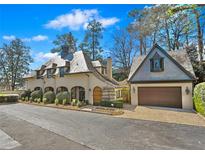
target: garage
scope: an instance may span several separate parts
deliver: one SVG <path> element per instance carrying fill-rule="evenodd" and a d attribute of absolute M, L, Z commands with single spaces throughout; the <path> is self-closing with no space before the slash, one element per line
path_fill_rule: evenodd
<path fill-rule="evenodd" d="M 178 108 L 182 108 L 182 100 L 181 87 L 138 87 L 138 99 L 139 105 L 155 106 L 168 107 Z"/>

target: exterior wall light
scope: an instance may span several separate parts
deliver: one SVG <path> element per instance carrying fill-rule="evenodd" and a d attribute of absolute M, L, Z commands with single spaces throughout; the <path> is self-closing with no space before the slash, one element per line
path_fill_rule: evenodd
<path fill-rule="evenodd" d="M 190 91 L 188 87 L 186 87 L 185 91 L 187 95 L 191 92 Z"/>

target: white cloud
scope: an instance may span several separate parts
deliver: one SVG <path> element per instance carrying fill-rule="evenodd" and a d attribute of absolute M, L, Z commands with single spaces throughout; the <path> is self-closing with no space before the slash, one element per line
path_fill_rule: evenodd
<path fill-rule="evenodd" d="M 48 39 L 48 36 L 44 35 L 38 35 L 34 36 L 30 38 L 19 38 L 24 42 L 39 41 L 43 41 Z M 16 39 L 16 36 L 12 35 L 4 35 L 3 38 L 5 40 L 11 41 L 12 40 Z"/>
<path fill-rule="evenodd" d="M 32 40 L 35 41 L 43 41 L 48 39 L 48 37 L 44 35 L 39 35 L 32 37 Z"/>
<path fill-rule="evenodd" d="M 61 15 L 52 20 L 51 20 L 44 26 L 47 28 L 57 29 L 61 29 L 66 27 L 72 30 L 79 30 L 80 28 L 84 28 L 84 30 L 87 26 L 88 22 L 94 19 L 95 19 L 99 21 L 103 23 L 101 24 L 105 27 L 112 25 L 119 21 L 120 20 L 115 17 L 111 18 L 104 18 L 100 16 L 98 10 L 94 9 L 88 10 L 84 10 L 77 9 L 73 10 L 69 13 Z"/>
<path fill-rule="evenodd" d="M 15 39 L 16 37 L 13 35 L 5 35 L 4 34 L 3 39 L 6 40 L 10 41 Z"/>
<path fill-rule="evenodd" d="M 105 27 L 112 25 L 113 25 L 118 22 L 119 22 L 119 19 L 115 17 L 111 18 L 106 18 L 108 19 L 104 18 L 98 20 L 101 24 L 102 22 L 102 26 Z"/>
<path fill-rule="evenodd" d="M 41 62 L 45 62 L 45 61 L 55 57 L 58 56 L 58 53 L 52 53 L 48 52 L 50 53 L 38 52 L 32 51 L 32 55 L 34 56 L 34 61 Z"/>
<path fill-rule="evenodd" d="M 30 42 L 32 40 L 29 38 L 22 38 L 21 40 L 24 42 Z"/>

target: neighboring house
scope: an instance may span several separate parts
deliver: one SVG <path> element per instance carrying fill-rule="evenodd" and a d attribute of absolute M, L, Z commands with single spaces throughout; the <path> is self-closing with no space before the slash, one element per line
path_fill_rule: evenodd
<path fill-rule="evenodd" d="M 107 65 L 105 66 L 100 63 L 100 61 L 91 61 L 89 57 L 81 51 L 77 51 L 72 55 L 72 59 L 68 60 L 60 57 L 61 56 L 56 56 L 56 57 L 49 60 L 49 61 L 33 72 L 25 76 L 25 83 L 26 89 L 34 90 L 41 89 L 45 92 L 50 90 L 56 93 L 60 91 L 69 91 L 71 94 L 71 99 L 77 99 L 81 101 L 84 100 L 88 100 L 90 104 L 96 103 L 96 104 L 103 100 L 115 100 L 116 96 L 117 90 L 120 86 L 118 82 L 112 78 L 112 59 L 110 58 L 107 59 Z"/>
<path fill-rule="evenodd" d="M 170 107 L 188 109 L 193 109 L 192 94 L 193 81 L 196 79 L 191 62 L 185 50 L 171 51 L 167 52 L 159 46 L 160 45 L 155 44 L 147 55 L 135 57 L 132 65 L 128 80 L 131 85 L 131 104 L 138 105 L 146 105 L 155 106 Z"/>

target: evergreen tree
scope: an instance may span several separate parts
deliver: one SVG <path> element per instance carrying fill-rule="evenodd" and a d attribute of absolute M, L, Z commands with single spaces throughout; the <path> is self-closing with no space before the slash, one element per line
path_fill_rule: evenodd
<path fill-rule="evenodd" d="M 102 24 L 99 22 L 95 20 L 93 20 L 88 24 L 87 29 L 84 40 L 83 41 L 79 46 L 79 47 L 83 52 L 87 53 L 88 56 L 93 60 L 101 59 L 101 54 L 103 51 L 102 47 L 100 45 L 100 39 L 104 38 L 103 37 L 102 33 L 103 29 Z"/>
<path fill-rule="evenodd" d="M 7 85 L 8 89 L 14 90 L 15 89 L 17 84 L 20 85 L 24 84 L 23 83 L 23 76 L 29 72 L 29 64 L 34 61 L 33 60 L 30 54 L 30 48 L 24 45 L 24 43 L 19 39 L 15 39 L 9 44 L 3 44 L 3 46 L 1 50 L 0 51 L 0 78 L 1 84 Z"/>
<path fill-rule="evenodd" d="M 77 49 L 76 44 L 77 40 L 74 37 L 70 31 L 69 33 L 61 35 L 57 35 L 57 39 L 53 41 L 53 43 L 56 47 L 51 50 L 52 53 L 61 53 L 59 54 L 63 55 L 63 57 L 70 53 L 72 53 L 76 52 Z"/>

